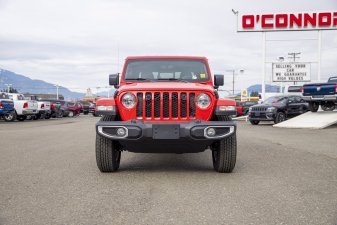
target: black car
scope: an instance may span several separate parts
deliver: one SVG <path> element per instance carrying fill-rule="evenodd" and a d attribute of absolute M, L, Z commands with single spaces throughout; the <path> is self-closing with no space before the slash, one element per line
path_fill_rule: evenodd
<path fill-rule="evenodd" d="M 253 106 L 249 108 L 249 120 L 253 125 L 257 125 L 261 121 L 274 121 L 275 124 L 282 122 L 289 118 L 297 116 L 308 111 L 308 104 L 304 101 L 302 97 L 298 96 L 277 96 L 269 98 L 261 104 Z"/>

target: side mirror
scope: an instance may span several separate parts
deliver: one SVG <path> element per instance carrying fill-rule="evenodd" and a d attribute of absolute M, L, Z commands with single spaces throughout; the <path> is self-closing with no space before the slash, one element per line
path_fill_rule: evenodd
<path fill-rule="evenodd" d="M 215 88 L 219 88 L 217 87 L 222 86 L 224 85 L 224 75 L 221 75 L 218 74 L 214 75 L 214 84 Z"/>
<path fill-rule="evenodd" d="M 118 74 L 113 74 L 109 75 L 109 85 L 114 86 L 117 90 L 119 86 L 119 74 L 117 73 Z"/>

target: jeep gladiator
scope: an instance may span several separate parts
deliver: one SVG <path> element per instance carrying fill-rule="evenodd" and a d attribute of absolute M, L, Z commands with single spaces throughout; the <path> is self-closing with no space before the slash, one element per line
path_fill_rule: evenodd
<path fill-rule="evenodd" d="M 110 85 L 114 85 L 117 90 L 112 98 L 97 100 L 96 105 L 96 112 L 103 116 L 96 125 L 96 159 L 98 168 L 102 172 L 112 172 L 117 171 L 120 165 L 121 154 L 122 150 L 141 153 L 196 153 L 211 149 L 213 165 L 216 172 L 232 172 L 235 166 L 237 150 L 236 125 L 231 119 L 230 115 L 236 115 L 235 100 L 219 99 L 217 90 L 225 81 L 223 75 L 214 75 L 214 84 L 208 62 L 205 57 L 166 56 L 144 56 L 142 57 L 128 57 L 125 62 L 121 76 L 117 74 L 110 75 L 109 80 Z"/>

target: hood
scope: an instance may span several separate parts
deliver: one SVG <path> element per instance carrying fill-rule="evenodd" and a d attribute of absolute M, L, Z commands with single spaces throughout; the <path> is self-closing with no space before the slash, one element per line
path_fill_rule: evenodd
<path fill-rule="evenodd" d="M 121 92 L 132 91 L 205 91 L 209 92 L 214 93 L 214 88 L 211 86 L 207 84 L 194 83 L 188 82 L 189 83 L 181 82 L 139 82 L 137 83 L 133 83 L 124 85 L 119 88 L 120 93 Z"/>
<path fill-rule="evenodd" d="M 253 107 L 267 107 L 265 108 L 272 107 L 279 107 L 285 105 L 281 103 L 263 103 L 261 104 L 260 104 L 252 106 Z"/>

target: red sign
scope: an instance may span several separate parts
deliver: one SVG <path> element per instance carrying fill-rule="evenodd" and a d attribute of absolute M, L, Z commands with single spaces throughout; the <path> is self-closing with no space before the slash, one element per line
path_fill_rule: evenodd
<path fill-rule="evenodd" d="M 277 31 L 292 30 L 296 31 L 301 30 L 318 30 L 337 29 L 337 12 L 316 12 L 312 13 L 291 13 L 289 14 L 285 13 L 265 14 L 257 15 L 249 14 L 245 14 L 239 15 L 238 27 L 238 31 L 242 32 L 247 31 Z"/>

